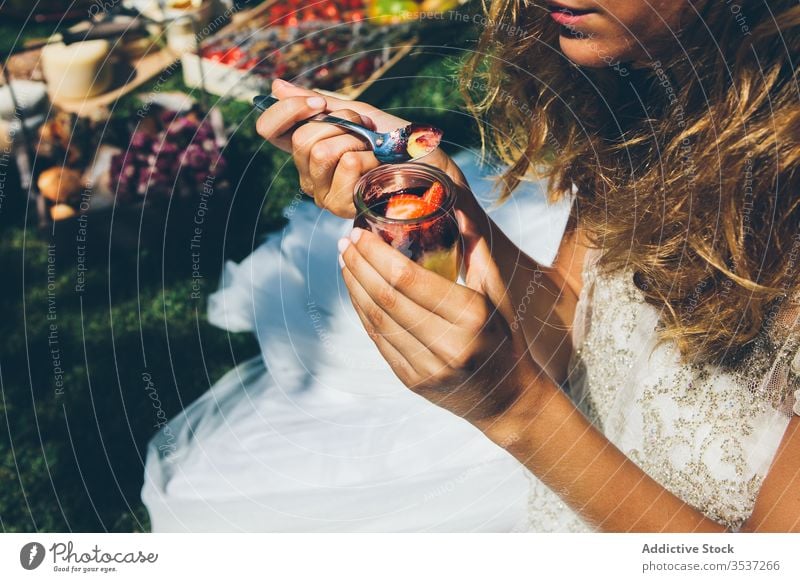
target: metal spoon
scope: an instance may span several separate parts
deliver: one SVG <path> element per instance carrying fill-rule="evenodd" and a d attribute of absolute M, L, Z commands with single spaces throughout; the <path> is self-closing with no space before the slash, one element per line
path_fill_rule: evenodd
<path fill-rule="evenodd" d="M 361 136 L 370 144 L 377 159 L 383 163 L 400 163 L 418 159 L 428 154 L 438 147 L 443 135 L 442 130 L 430 125 L 413 123 L 403 127 L 384 133 L 373 131 L 365 127 L 347 120 L 322 113 L 303 121 L 330 123 Z M 278 101 L 274 96 L 259 95 L 253 98 L 253 104 L 256 109 L 262 112 Z"/>

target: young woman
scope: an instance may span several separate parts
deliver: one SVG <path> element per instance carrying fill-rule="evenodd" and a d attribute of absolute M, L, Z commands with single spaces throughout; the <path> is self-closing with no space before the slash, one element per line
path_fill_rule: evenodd
<path fill-rule="evenodd" d="M 524 255 L 480 209 L 457 166 L 440 150 L 424 160 L 445 170 L 460 187 L 459 218 L 467 248 L 464 286 L 452 283 L 408 261 L 371 233 L 358 230 L 340 241 L 341 271 L 355 309 L 381 354 L 407 388 L 471 422 L 539 478 L 531 499 L 533 520 L 556 519 L 564 528 L 618 531 L 800 531 L 800 244 L 800 200 L 798 196 L 800 118 L 795 64 L 800 46 L 800 7 L 792 0 L 722 2 L 686 0 L 566 0 L 556 3 L 496 1 L 490 4 L 482 40 L 465 68 L 464 85 L 487 139 L 509 165 L 502 184 L 507 195 L 532 174 L 547 176 L 553 197 L 574 195 L 573 216 L 554 266 L 545 268 Z M 258 119 L 261 136 L 293 154 L 302 187 L 321 206 L 345 218 L 354 216 L 351 198 L 355 181 L 378 163 L 358 139 L 333 127 L 309 124 L 290 132 L 297 122 L 324 110 L 387 130 L 407 122 L 362 103 L 339 102 L 276 80 L 272 90 L 281 100 Z"/>

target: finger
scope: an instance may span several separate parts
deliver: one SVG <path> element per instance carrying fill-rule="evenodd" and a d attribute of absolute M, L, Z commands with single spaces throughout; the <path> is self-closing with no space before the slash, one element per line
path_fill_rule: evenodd
<path fill-rule="evenodd" d="M 367 118 L 369 122 L 367 126 L 378 131 L 389 131 L 408 124 L 409 122 L 362 102 L 346 100 L 324 95 L 330 109 L 347 109 L 352 110 Z M 321 94 L 292 84 L 284 80 L 276 79 L 272 86 L 272 93 L 279 99 L 291 97 L 300 97 L 321 96 Z"/>
<path fill-rule="evenodd" d="M 333 174 L 341 156 L 345 151 L 367 147 L 359 138 L 344 133 L 339 130 L 321 132 L 315 132 L 312 126 L 321 124 L 308 124 L 295 130 L 291 138 L 293 160 L 300 179 L 301 187 L 310 195 L 314 197 L 318 205 L 322 206 L 321 202 L 328 193 Z"/>
<path fill-rule="evenodd" d="M 350 299 L 369 336 L 379 347 L 394 370 L 393 360 L 401 364 L 401 368 L 413 370 L 415 377 L 415 383 L 421 379 L 426 378 L 444 367 L 444 363 L 440 360 L 415 338 L 407 332 L 373 302 L 350 271 L 345 267 L 342 271 L 342 275 L 350 295 Z"/>
<path fill-rule="evenodd" d="M 390 318 L 389 329 L 400 329 L 414 338 L 417 344 L 424 346 L 429 350 L 442 362 L 458 362 L 477 337 L 471 330 L 469 332 L 429 311 L 406 297 L 391 286 L 360 254 L 357 248 L 352 244 L 347 244 L 348 239 L 342 239 L 339 246 L 346 269 L 357 281 L 359 295 L 363 294 L 361 305 L 369 315 L 374 315 L 375 320 Z M 399 252 L 389 247 L 393 254 Z M 386 337 L 394 344 L 393 337 Z M 415 268 L 422 268 L 414 264 Z"/>
<path fill-rule="evenodd" d="M 419 377 L 415 369 L 395 347 L 373 329 L 365 313 L 351 297 L 351 301 L 358 316 L 370 337 L 385 360 L 389 365 L 393 371 L 406 386 L 416 385 L 419 381 Z"/>
<path fill-rule="evenodd" d="M 308 162 L 308 173 L 313 184 L 314 188 L 315 199 L 320 206 L 325 207 L 333 201 L 338 201 L 342 197 L 348 206 L 352 205 L 353 186 L 347 189 L 339 187 L 335 193 L 331 194 L 331 188 L 336 170 L 345 155 L 351 152 L 365 152 L 372 155 L 368 146 L 361 139 L 349 134 L 332 137 L 315 143 L 311 149 Z"/>
<path fill-rule="evenodd" d="M 272 84 L 272 94 L 279 99 L 284 99 L 292 97 L 323 97 L 328 104 L 328 110 L 346 109 L 354 111 L 360 115 L 362 124 L 371 129 L 376 129 L 376 119 L 390 123 L 392 129 L 407 125 L 406 121 L 385 113 L 371 105 L 357 101 L 350 101 L 322 94 L 290 83 L 281 79 L 276 79 Z M 378 131 L 388 131 L 388 129 L 381 129 Z"/>
<path fill-rule="evenodd" d="M 353 202 L 353 193 L 357 182 L 368 171 L 379 166 L 380 162 L 375 157 L 372 151 L 355 151 L 351 150 L 343 153 L 340 157 L 331 177 L 327 192 L 317 201 L 318 205 L 341 217 L 353 218 L 356 214 Z"/>
<path fill-rule="evenodd" d="M 327 193 L 334 170 L 341 156 L 345 151 L 368 150 L 369 146 L 362 139 L 334 125 L 321 123 L 308 123 L 295 129 L 291 137 L 293 159 L 301 179 L 301 184 L 304 190 L 317 196 L 321 196 Z M 358 123 L 362 122 L 361 117 L 355 112 L 348 110 L 340 110 L 330 113 L 334 116 Z"/>
<path fill-rule="evenodd" d="M 319 92 L 296 85 L 284 79 L 275 79 L 272 84 L 272 94 L 280 100 L 295 97 L 306 97 L 319 96 L 324 97 L 332 108 L 345 109 L 354 102 L 333 97 L 329 95 L 323 95 Z"/>
<path fill-rule="evenodd" d="M 360 254 L 389 284 L 403 295 L 421 307 L 452 323 L 458 323 L 481 306 L 485 305 L 485 299 L 476 291 L 457 284 L 429 270 L 423 268 L 390 247 L 377 234 L 361 229 L 354 229 L 350 238 Z"/>
<path fill-rule="evenodd" d="M 290 137 L 287 133 L 302 121 L 326 109 L 326 100 L 318 95 L 310 97 L 292 97 L 278 101 L 266 110 L 257 120 L 256 129 L 260 136 L 286 151 L 290 151 L 291 142 Z"/>
<path fill-rule="evenodd" d="M 351 300 L 370 337 L 377 343 L 379 339 L 389 344 L 393 350 L 415 373 L 420 378 L 427 378 L 445 368 L 445 364 L 428 349 L 394 321 L 374 303 L 349 270 L 344 267 L 342 274 L 349 291 Z"/>

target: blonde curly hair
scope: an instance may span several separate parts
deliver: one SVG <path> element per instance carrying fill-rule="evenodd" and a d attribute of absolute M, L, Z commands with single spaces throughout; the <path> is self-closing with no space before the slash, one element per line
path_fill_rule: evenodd
<path fill-rule="evenodd" d="M 573 225 L 579 225 L 602 252 L 601 263 L 609 269 L 629 269 L 647 301 L 661 309 L 661 338 L 675 341 L 685 356 L 723 363 L 738 354 L 771 323 L 770 313 L 800 285 L 800 203 L 798 188 L 800 148 L 800 113 L 795 59 L 800 58 L 800 7 L 795 0 L 738 0 L 736 13 L 727 2 L 699 2 L 700 18 L 679 32 L 680 49 L 646 66 L 610 62 L 606 69 L 588 69 L 570 63 L 558 48 L 559 28 L 535 2 L 498 0 L 485 5 L 487 27 L 461 75 L 461 87 L 471 111 L 480 119 L 482 140 L 509 166 L 501 181 L 504 198 L 525 178 L 546 177 L 554 198 L 575 187 L 577 200 Z"/>

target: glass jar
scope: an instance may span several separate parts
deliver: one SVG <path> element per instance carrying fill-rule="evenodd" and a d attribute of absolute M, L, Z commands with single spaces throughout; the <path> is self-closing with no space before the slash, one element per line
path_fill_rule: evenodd
<path fill-rule="evenodd" d="M 403 163 L 380 166 L 364 174 L 355 186 L 354 199 L 357 214 L 353 225 L 380 235 L 391 246 L 422 266 L 452 281 L 457 279 L 461 268 L 462 244 L 454 209 L 456 192 L 454 184 L 446 174 L 437 168 L 421 163 Z M 386 213 L 390 200 L 396 195 L 424 197 L 436 181 L 443 187 L 440 200 L 430 206 L 430 212 L 411 218 L 388 218 Z"/>

